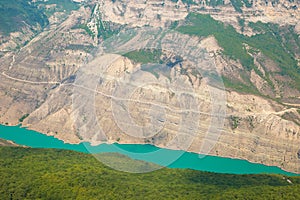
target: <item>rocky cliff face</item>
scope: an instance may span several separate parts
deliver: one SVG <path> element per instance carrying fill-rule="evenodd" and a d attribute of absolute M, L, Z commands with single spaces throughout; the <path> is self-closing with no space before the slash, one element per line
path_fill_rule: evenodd
<path fill-rule="evenodd" d="M 0 139 L 0 146 L 19 146 L 11 141 L 4 140 Z"/>
<path fill-rule="evenodd" d="M 270 54 L 255 43 L 248 44 L 243 42 L 243 49 L 253 60 L 255 68 L 249 69 L 239 60 L 225 53 L 226 48 L 215 33 L 199 37 L 189 36 L 206 53 L 208 61 L 212 59 L 217 72 L 229 83 L 225 89 L 209 83 L 203 74 L 196 73 L 191 62 L 167 51 L 158 53 L 150 49 L 144 54 L 132 50 L 134 54 L 126 54 L 115 59 L 105 71 L 105 77 L 97 80 L 92 91 L 86 89 L 78 91 L 80 80 L 78 72 L 91 66 L 97 67 L 88 74 L 95 75 L 105 62 L 101 56 L 99 47 L 119 32 L 130 27 L 166 27 L 173 28 L 177 26 L 187 27 L 193 23 L 185 19 L 190 12 L 209 14 L 221 23 L 233 26 L 239 37 L 259 35 L 267 29 L 254 29 L 251 23 L 260 21 L 278 24 L 291 34 L 290 38 L 275 36 L 295 60 L 299 59 L 299 34 L 297 36 L 299 16 L 299 2 L 285 1 L 254 1 L 250 3 L 234 1 L 223 1 L 217 4 L 205 1 L 160 1 L 118 1 L 95 1 L 81 2 L 80 8 L 72 10 L 65 18 L 58 18 L 58 11 L 49 16 L 50 26 L 21 48 L 11 52 L 4 53 L 0 60 L 1 81 L 0 86 L 0 123 L 16 124 L 20 121 L 27 127 L 72 143 L 87 141 L 97 143 L 105 141 L 127 143 L 150 143 L 158 146 L 203 153 L 203 143 L 208 144 L 211 148 L 209 154 L 227 157 L 240 158 L 265 164 L 278 166 L 290 171 L 300 172 L 298 155 L 300 138 L 300 90 L 292 86 L 295 79 L 283 73 L 281 65 Z M 222 107 L 214 107 L 212 97 L 213 93 L 225 95 L 224 108 L 225 116 L 223 124 L 218 133 L 218 137 L 207 134 L 213 127 L 214 113 L 218 113 Z M 138 72 L 135 80 L 150 80 L 158 84 L 139 87 L 131 92 L 131 97 L 116 89 L 121 80 L 129 81 L 128 77 Z M 179 96 L 176 92 L 181 85 L 192 88 L 196 104 L 192 104 L 187 95 Z M 121 109 L 125 106 L 130 114 L 130 118 L 136 125 L 135 129 L 125 120 L 127 115 Z M 180 80 L 174 90 L 163 87 L 165 83 Z M 160 65 L 144 65 L 148 54 L 154 55 L 148 58 L 155 61 Z M 91 94 L 93 98 L 76 98 L 76 91 L 82 95 Z M 237 86 L 250 84 L 256 92 Z M 93 101 L 92 110 L 82 108 Z M 142 128 L 153 123 L 157 125 L 147 130 Z M 127 103 L 120 103 L 123 95 L 128 99 Z M 96 135 L 99 131 L 100 126 L 103 134 Z M 293 47 L 287 49 L 286 43 Z M 177 141 L 186 141 L 183 144 Z"/>
<path fill-rule="evenodd" d="M 277 0 L 279 1 L 246 1 L 236 0 L 228 1 L 204 1 L 200 0 L 184 1 L 179 0 L 177 1 L 158 1 L 154 0 L 146 1 L 126 1 L 121 0 L 117 1 L 100 1 L 98 3 L 101 15 L 104 21 L 111 21 L 122 24 L 128 24 L 134 26 L 152 25 L 153 26 L 166 26 L 170 21 L 174 21 L 184 19 L 189 12 L 195 12 L 209 14 L 218 20 L 234 25 L 238 25 L 238 18 L 243 18 L 246 22 L 256 22 L 258 21 L 276 23 L 283 25 L 286 24 L 292 24 L 294 25 L 299 23 L 299 1 Z M 298 30 L 298 25 L 296 29 Z"/>

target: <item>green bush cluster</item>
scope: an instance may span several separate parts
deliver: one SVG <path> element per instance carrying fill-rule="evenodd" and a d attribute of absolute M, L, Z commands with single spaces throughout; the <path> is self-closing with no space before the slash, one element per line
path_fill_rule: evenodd
<path fill-rule="evenodd" d="M 161 58 L 162 52 L 161 50 L 151 49 L 142 49 L 140 50 L 132 51 L 125 54 L 123 55 L 126 57 L 133 61 L 133 62 L 138 63 L 146 64 L 149 63 L 159 63 L 161 62 Z"/>
<path fill-rule="evenodd" d="M 29 115 L 30 114 L 24 114 L 19 120 L 19 122 L 23 122 L 25 118 L 26 119 Z"/>

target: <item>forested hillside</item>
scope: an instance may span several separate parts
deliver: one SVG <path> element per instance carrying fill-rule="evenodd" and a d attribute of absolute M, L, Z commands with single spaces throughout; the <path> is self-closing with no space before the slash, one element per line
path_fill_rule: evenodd
<path fill-rule="evenodd" d="M 43 27 L 48 24 L 48 20 L 45 14 L 31 3 L 31 1 L 27 0 L 14 0 L 13 3 L 9 0 L 1 0 L 0 3 L 0 33 L 4 34 L 5 35 L 9 34 L 11 32 L 21 31 L 24 26 L 35 26 L 40 25 L 38 26 Z"/>
<path fill-rule="evenodd" d="M 164 169 L 150 173 L 138 174 L 132 174 L 113 170 L 97 161 L 92 155 L 90 155 L 63 150 L 43 149 L 37 149 L 13 147 L 0 147 L 0 199 L 109 199 L 300 199 L 300 177 L 285 177 L 277 175 L 241 175 L 217 174 L 190 170 L 176 169 Z M 120 162 L 126 162 L 130 166 L 134 162 L 136 167 L 141 167 L 147 165 L 144 161 L 135 161 L 123 156 L 118 156 Z M 112 157 L 116 158 L 116 154 L 104 154 L 107 158 Z"/>
<path fill-rule="evenodd" d="M 239 33 L 231 26 L 215 20 L 210 15 L 201 15 L 192 13 L 186 18 L 185 25 L 179 27 L 177 30 L 183 33 L 198 36 L 204 38 L 211 35 L 215 37 L 218 43 L 222 48 L 222 54 L 227 56 L 232 59 L 240 62 L 244 69 L 239 71 L 238 69 L 223 76 L 224 82 L 227 87 L 235 89 L 238 91 L 248 93 L 254 93 L 275 98 L 276 88 L 282 88 L 280 92 L 284 98 L 284 92 L 295 88 L 299 91 L 300 87 L 300 70 L 296 59 L 299 54 L 299 47 L 300 41 L 298 36 L 294 31 L 294 26 L 280 26 L 276 24 L 257 22 L 256 23 L 250 22 L 249 25 L 256 34 L 252 36 L 247 36 Z M 259 90 L 252 81 L 250 71 L 252 70 L 267 83 L 270 89 L 270 93 L 264 90 Z M 241 77 L 240 81 L 232 77 L 232 73 L 236 73 Z M 238 19 L 243 31 L 244 24 L 243 20 Z M 267 59 L 272 60 L 272 64 L 266 62 Z M 271 70 L 271 68 L 276 66 L 278 70 Z M 260 53 L 264 58 L 258 58 Z"/>

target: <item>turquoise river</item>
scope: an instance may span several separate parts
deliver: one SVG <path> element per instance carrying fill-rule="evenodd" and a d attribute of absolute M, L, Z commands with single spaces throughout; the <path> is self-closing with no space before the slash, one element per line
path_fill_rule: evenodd
<path fill-rule="evenodd" d="M 57 139 L 52 136 L 48 136 L 34 131 L 28 130 L 19 126 L 8 126 L 0 125 L 0 138 L 13 141 L 17 144 L 35 148 L 49 148 L 66 149 L 86 153 L 117 152 L 128 156 L 132 158 L 146 161 L 173 168 L 188 168 L 197 170 L 221 173 L 246 174 L 270 173 L 288 175 L 297 175 L 285 171 L 277 167 L 253 163 L 243 160 L 238 159 L 224 158 L 216 156 L 199 156 L 199 154 L 187 152 L 159 148 L 151 145 L 133 144 L 102 144 L 97 146 L 93 146 L 88 143 L 73 144 L 69 144 Z M 178 156 L 178 159 L 166 165 L 166 160 L 171 157 L 175 157 Z"/>

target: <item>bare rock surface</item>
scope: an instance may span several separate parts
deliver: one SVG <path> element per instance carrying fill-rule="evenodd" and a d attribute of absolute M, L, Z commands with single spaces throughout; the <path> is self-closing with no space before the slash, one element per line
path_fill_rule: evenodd
<path fill-rule="evenodd" d="M 294 25 L 299 34 L 299 8 L 292 7 L 300 2 L 279 1 L 275 4 L 254 0 L 252 8 L 242 7 L 242 13 L 236 12 L 228 0 L 224 5 L 213 7 L 202 1 L 197 1 L 195 5 L 187 5 L 179 1 L 127 1 L 93 1 L 89 2 L 95 7 L 83 6 L 78 10 L 73 10 L 68 17 L 62 20 L 54 17 L 50 19 L 50 27 L 36 36 L 27 44 L 18 50 L 5 53 L 0 59 L 0 124 L 15 125 L 19 123 L 19 119 L 28 114 L 21 125 L 48 135 L 52 135 L 69 143 L 76 143 L 87 141 L 97 144 L 102 142 L 137 143 L 148 144 L 175 149 L 181 149 L 198 153 L 206 153 L 204 146 L 209 144 L 209 155 L 246 159 L 252 162 L 274 165 L 293 172 L 300 172 L 299 157 L 300 129 L 299 90 L 278 84 L 278 80 L 289 82 L 290 79 L 278 73 L 276 77 L 270 77 L 273 87 L 262 78 L 269 72 L 278 72 L 280 68 L 260 51 L 251 54 L 257 67 L 257 71 L 249 71 L 249 81 L 265 96 L 252 94 L 243 91 L 237 92 L 231 89 L 210 84 L 203 74 L 196 72 L 191 62 L 184 60 L 175 64 L 171 68 L 157 67 L 154 71 L 150 66 L 146 66 L 129 59 L 125 56 L 111 57 L 113 61 L 105 71 L 105 78 L 100 76 L 88 67 L 91 63 L 99 69 L 106 64 L 104 59 L 96 54 L 102 51 L 96 47 L 104 41 L 96 37 L 100 32 L 97 28 L 99 20 L 132 27 L 152 26 L 157 27 L 169 26 L 175 21 L 184 19 L 190 11 L 209 14 L 214 18 L 234 26 L 236 30 L 246 35 L 257 34 L 246 24 L 258 21 Z M 244 69 L 240 62 L 222 54 L 222 49 L 213 35 L 196 40 L 198 44 L 214 62 L 216 70 L 220 75 L 234 78 L 243 82 L 243 78 L 238 72 Z M 224 125 L 219 130 L 218 135 L 210 135 L 214 127 L 212 121 L 218 111 L 213 102 L 217 102 L 221 96 L 213 96 L 213 94 L 224 94 L 226 98 L 224 102 L 225 110 Z M 141 82 L 152 81 L 157 84 L 140 85 L 131 90 L 128 97 L 125 89 L 131 89 L 127 84 L 124 90 L 117 90 L 123 81 L 130 81 L 132 77 Z M 78 72 L 84 68 L 91 78 L 85 84 L 94 88 L 81 88 Z M 181 90 L 191 91 L 194 95 L 191 101 L 187 94 L 180 96 L 176 92 L 182 86 L 187 86 Z M 173 90 L 163 85 L 174 80 L 182 81 Z M 243 33 L 238 22 L 237 17 L 245 19 L 246 25 Z M 87 24 L 92 32 L 88 34 L 83 26 L 78 28 L 78 24 Z M 76 98 L 74 90 L 84 95 L 91 95 L 86 98 Z M 281 98 L 293 97 L 293 102 L 277 101 Z M 1 43 L 1 50 L 16 44 Z M 19 33 L 13 33 L 13 37 L 21 37 Z M 162 56 L 171 57 L 166 51 Z M 130 113 L 130 122 L 126 113 Z M 74 101 L 78 103 L 74 108 Z"/>

